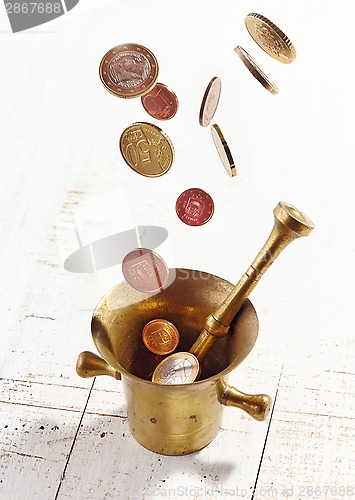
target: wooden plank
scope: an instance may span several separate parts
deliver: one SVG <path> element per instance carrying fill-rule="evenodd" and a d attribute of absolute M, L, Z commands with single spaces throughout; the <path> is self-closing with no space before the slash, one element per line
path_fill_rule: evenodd
<path fill-rule="evenodd" d="M 258 476 L 257 488 L 273 488 L 278 491 L 280 498 L 292 497 L 297 498 L 351 498 L 355 493 L 354 479 L 355 475 L 355 379 L 353 355 L 354 345 L 351 298 L 353 291 L 341 302 L 341 294 L 336 298 L 339 302 L 336 315 L 327 305 L 316 300 L 301 305 L 306 327 L 302 330 L 295 325 L 291 326 L 291 335 L 279 384 L 275 409 L 267 438 Z"/>
<path fill-rule="evenodd" d="M 15 500 L 27 498 L 54 499 L 62 474 L 80 421 L 81 413 L 76 411 L 69 411 L 25 404 L 7 404 L 1 403 L 0 422 L 0 458 L 0 498 Z M 84 391 L 72 390 L 79 399 Z M 59 407 L 62 401 L 57 401 Z"/>
<path fill-rule="evenodd" d="M 82 498 L 153 498 L 158 495 L 177 499 L 184 491 L 186 496 L 197 497 L 196 490 L 200 491 L 200 498 L 216 498 L 224 490 L 240 489 L 246 490 L 245 498 L 250 498 L 255 479 L 255 455 L 262 453 L 256 442 L 261 446 L 263 442 L 255 433 L 241 429 L 234 431 L 222 430 L 215 440 L 202 451 L 183 457 L 167 457 L 150 452 L 139 445 L 130 434 L 127 419 L 118 417 L 101 417 L 90 414 L 90 404 L 86 413 L 68 465 L 67 471 L 60 488 L 58 499 L 71 498 L 78 496 Z"/>
<path fill-rule="evenodd" d="M 11 413 L 11 408 L 16 411 L 17 406 L 23 404 L 36 408 L 45 408 L 60 409 L 75 412 L 81 414 L 85 405 L 89 393 L 88 389 L 84 388 L 63 385 L 43 383 L 44 382 L 18 380 L 0 379 L 0 403 L 7 404 Z"/>
<path fill-rule="evenodd" d="M 321 415 L 275 411 L 273 417 L 256 489 L 272 489 L 277 491 L 277 498 L 352 498 L 355 493 L 355 454 L 354 450 L 355 430 L 355 419 L 334 417 L 326 415 Z"/>

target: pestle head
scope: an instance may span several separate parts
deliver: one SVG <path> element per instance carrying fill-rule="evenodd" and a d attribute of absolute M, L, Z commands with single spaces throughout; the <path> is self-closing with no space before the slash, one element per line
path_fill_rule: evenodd
<path fill-rule="evenodd" d="M 312 220 L 305 214 L 300 211 L 295 207 L 285 202 L 279 202 L 273 211 L 276 223 L 280 224 L 297 235 L 300 236 L 308 236 L 314 228 L 315 226 Z"/>

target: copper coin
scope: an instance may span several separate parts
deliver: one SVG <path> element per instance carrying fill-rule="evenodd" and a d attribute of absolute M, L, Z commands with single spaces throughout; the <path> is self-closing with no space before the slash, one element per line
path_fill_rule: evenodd
<path fill-rule="evenodd" d="M 156 368 L 152 377 L 152 381 L 158 383 L 166 385 L 175 385 L 193 383 L 198 378 L 200 371 L 200 367 L 198 359 L 192 354 L 188 352 L 179 352 L 166 357 Z"/>
<path fill-rule="evenodd" d="M 142 332 L 142 338 L 145 345 L 151 352 L 160 355 L 164 355 L 171 354 L 176 348 L 179 342 L 179 333 L 176 327 L 169 321 L 162 319 L 154 319 L 146 324 Z"/>
<path fill-rule="evenodd" d="M 201 189 L 197 188 L 190 188 L 182 193 L 178 198 L 176 202 L 176 212 L 181 221 L 190 226 L 199 226 L 204 224 L 210 220 L 214 212 L 214 203 L 210 195 Z"/>
<path fill-rule="evenodd" d="M 157 254 L 151 250 L 143 248 L 137 248 L 126 255 L 122 262 L 122 272 L 127 282 L 136 290 L 145 293 L 150 293 L 157 292 L 163 289 L 167 282 L 168 278 L 168 269 L 162 258 Z"/>
<path fill-rule="evenodd" d="M 156 119 L 161 120 L 167 120 L 172 118 L 176 114 L 178 107 L 178 99 L 174 92 L 170 90 L 167 86 L 161 83 L 157 83 L 148 93 L 141 97 L 141 101 L 144 108 L 150 116 Z"/>
<path fill-rule="evenodd" d="M 201 126 L 206 127 L 209 125 L 216 111 L 219 102 L 221 91 L 221 81 L 219 77 L 214 77 L 209 83 L 205 92 L 201 105 L 199 116 L 199 122 Z"/>
<path fill-rule="evenodd" d="M 119 97 L 130 98 L 141 96 L 147 93 L 155 84 L 159 70 L 157 61 L 153 53 L 144 46 L 136 44 L 123 44 L 115 47 L 108 51 L 100 62 L 99 72 L 102 83 L 109 92 Z"/>

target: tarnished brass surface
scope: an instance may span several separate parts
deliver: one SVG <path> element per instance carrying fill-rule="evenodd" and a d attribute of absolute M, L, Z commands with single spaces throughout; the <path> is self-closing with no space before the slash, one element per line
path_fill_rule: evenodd
<path fill-rule="evenodd" d="M 180 332 L 179 348 L 187 352 L 198 336 L 206 317 L 217 308 L 233 289 L 233 285 L 216 276 L 195 270 L 171 269 L 170 274 L 176 273 L 176 277 L 170 286 L 158 294 L 150 297 L 133 289 L 125 282 L 120 283 L 106 294 L 95 309 L 92 320 L 92 336 L 97 349 L 113 370 L 121 373 L 127 406 L 128 420 L 132 434 L 140 444 L 154 452 L 170 455 L 181 455 L 197 451 L 212 441 L 219 431 L 222 418 L 223 405 L 230 404 L 241 407 L 251 415 L 260 397 L 245 396 L 245 405 L 241 403 L 243 397 L 236 403 L 226 390 L 225 376 L 244 360 L 254 345 L 258 332 L 258 320 L 255 310 L 249 300 L 244 303 L 232 324 L 228 335 L 215 344 L 202 363 L 200 381 L 184 385 L 162 385 L 144 379 L 156 368 L 162 358 L 146 350 L 141 338 L 142 329 L 147 322 L 158 317 L 163 317 L 173 323 Z M 90 376 L 90 367 L 85 353 L 85 370 L 78 370 L 79 375 Z M 92 358 L 94 362 L 91 377 L 98 374 L 96 358 Z"/>
<path fill-rule="evenodd" d="M 89 378 L 95 376 L 102 375 L 106 375 L 111 376 L 119 380 L 121 379 L 121 374 L 106 362 L 106 361 L 95 354 L 88 351 L 85 351 L 80 353 L 77 360 L 76 369 L 78 375 L 83 378 Z"/>
<path fill-rule="evenodd" d="M 219 387 L 220 393 L 220 403 L 226 406 L 233 406 L 242 409 L 247 412 L 250 416 L 256 420 L 261 421 L 265 420 L 267 417 L 271 408 L 272 399 L 267 394 L 255 395 L 250 395 L 243 393 L 235 388 L 225 383 Z"/>
<path fill-rule="evenodd" d="M 189 351 L 194 354 L 201 361 L 206 355 L 216 341 L 228 333 L 231 322 L 264 273 L 270 266 L 281 252 L 293 241 L 299 237 L 309 235 L 314 228 L 314 224 L 310 218 L 288 203 L 283 202 L 279 202 L 274 211 L 274 226 L 266 242 L 249 268 L 239 281 L 233 290 L 218 308 L 210 315 L 206 319 L 204 328 L 194 344 Z"/>
<path fill-rule="evenodd" d="M 132 288 L 125 281 L 116 286 L 105 295 L 94 311 L 92 321 L 92 334 L 95 345 L 105 361 L 98 362 L 97 356 L 84 353 L 79 355 L 77 374 L 86 377 L 106 373 L 117 378 L 116 371 L 121 374 L 127 404 L 128 420 L 132 434 L 140 444 L 152 451 L 168 455 L 182 455 L 199 450 L 212 441 L 220 429 L 223 405 L 241 408 L 258 421 L 265 419 L 271 405 L 271 398 L 263 394 L 255 395 L 245 394 L 228 385 L 225 378 L 250 352 L 256 340 L 258 332 L 258 322 L 256 313 L 248 297 L 262 275 L 285 247 L 297 237 L 308 235 L 314 227 L 313 222 L 293 206 L 280 201 L 274 211 L 275 223 L 269 238 L 249 269 L 235 287 L 223 279 L 207 273 L 184 269 L 171 269 L 170 273 L 175 275 L 175 280 L 161 292 L 153 296 L 149 296 Z M 162 317 L 175 325 L 180 333 L 180 349 L 187 352 L 193 344 L 201 362 L 201 376 L 199 382 L 173 385 L 158 384 L 145 379 L 156 367 L 162 359 L 146 349 L 141 338 L 142 329 L 147 322 Z"/>

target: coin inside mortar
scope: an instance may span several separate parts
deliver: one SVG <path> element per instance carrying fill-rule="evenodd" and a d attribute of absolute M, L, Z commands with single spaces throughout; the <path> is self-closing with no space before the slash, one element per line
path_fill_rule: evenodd
<path fill-rule="evenodd" d="M 171 355 L 166 358 L 158 365 L 153 374 L 152 381 L 158 383 L 166 385 L 188 384 L 194 382 L 197 378 L 200 371 L 200 367 L 198 359 L 192 354 L 188 352 L 180 352 Z"/>
<path fill-rule="evenodd" d="M 175 325 L 168 321 L 163 319 L 153 319 L 144 326 L 142 333 L 142 338 L 145 345 L 151 352 L 160 355 L 164 355 L 171 354 L 176 348 L 179 342 L 180 335 Z"/>

